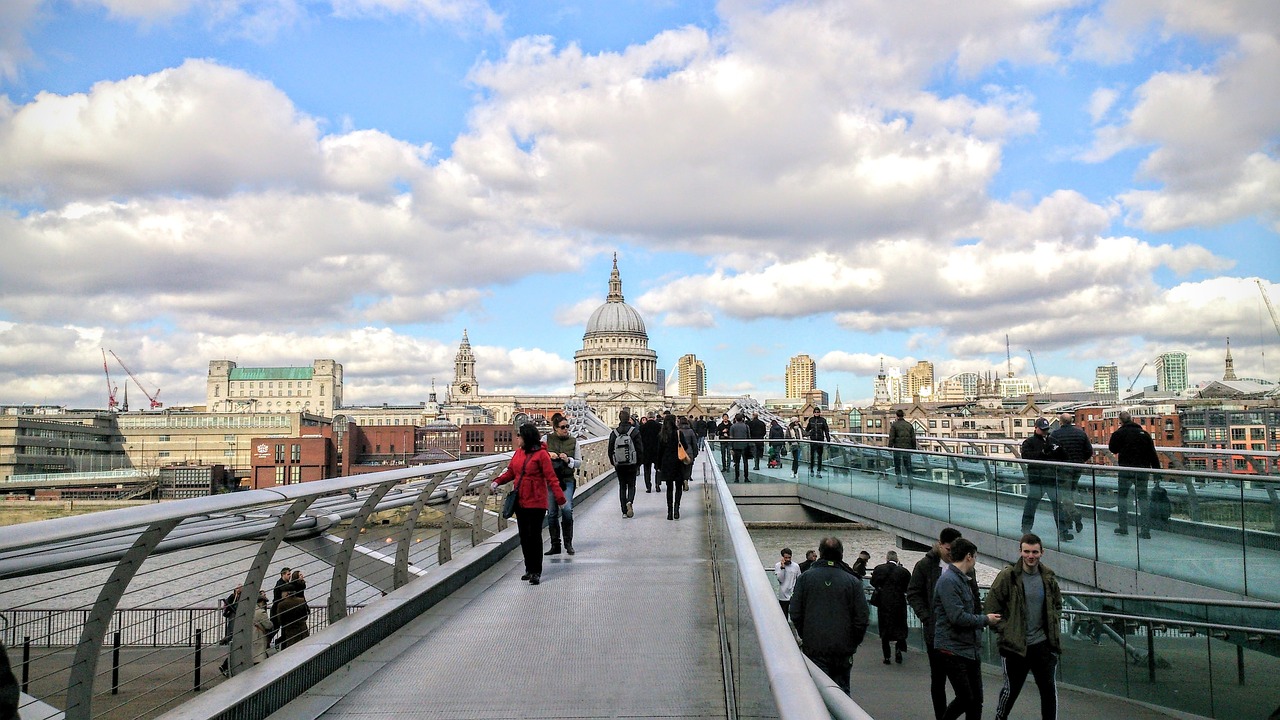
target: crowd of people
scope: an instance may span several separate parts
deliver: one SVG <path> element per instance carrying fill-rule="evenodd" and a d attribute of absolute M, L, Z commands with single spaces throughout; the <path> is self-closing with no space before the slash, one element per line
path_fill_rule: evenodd
<path fill-rule="evenodd" d="M 1041 718 L 1051 720 L 1057 717 L 1056 665 L 1061 654 L 1062 594 L 1054 572 L 1042 562 L 1044 547 L 1040 537 L 1028 532 L 1019 539 L 1019 558 L 999 571 L 983 601 L 974 571 L 979 550 L 955 528 L 943 528 L 932 548 L 907 572 L 892 549 L 868 574 L 865 551 L 853 565 L 845 564 L 843 544 L 837 537 L 824 537 L 816 551 L 807 551 L 805 562 L 795 563 L 791 548 L 782 548 L 780 560 L 774 565 L 780 606 L 794 627 L 803 653 L 849 694 L 853 659 L 870 623 L 870 606 L 875 606 L 884 664 L 904 664 L 908 636 L 907 607 L 920 619 L 930 671 L 930 698 L 936 720 L 980 719 L 984 703 L 980 656 L 983 632 L 989 629 L 997 634 L 1003 681 L 998 693 L 995 718 L 1007 719 L 1030 673 L 1039 689 Z"/>

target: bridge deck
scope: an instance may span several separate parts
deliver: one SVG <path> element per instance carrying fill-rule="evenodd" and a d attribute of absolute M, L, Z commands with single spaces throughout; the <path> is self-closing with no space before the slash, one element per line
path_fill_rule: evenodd
<path fill-rule="evenodd" d="M 293 720 L 300 718 L 612 718 L 617 717 L 724 718 L 726 707 L 718 629 L 701 487 L 695 486 L 682 502 L 682 520 L 667 522 L 663 496 L 644 493 L 642 480 L 632 520 L 622 516 L 613 481 L 576 508 L 575 554 L 548 557 L 539 587 L 519 580 L 524 565 L 518 549 L 461 591 L 273 716 Z"/>

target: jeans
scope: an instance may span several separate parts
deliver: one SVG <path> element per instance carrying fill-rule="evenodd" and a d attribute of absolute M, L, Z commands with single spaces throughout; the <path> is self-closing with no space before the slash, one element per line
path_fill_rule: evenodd
<path fill-rule="evenodd" d="M 1026 657 L 1001 652 L 1001 663 L 1004 675 L 1004 683 L 998 697 L 995 716 L 997 720 L 1007 719 L 1024 685 L 1028 672 L 1032 674 L 1039 690 L 1042 720 L 1056 720 L 1057 712 L 1057 691 L 1054 677 L 1057 661 L 1057 654 L 1053 653 L 1047 641 L 1028 646 Z"/>
<path fill-rule="evenodd" d="M 541 529 L 547 511 L 545 507 L 533 508 L 517 507 L 516 512 L 517 525 L 523 554 L 526 573 L 541 575 L 543 564 L 542 549 L 543 545 Z"/>
<path fill-rule="evenodd" d="M 553 492 L 548 490 L 547 515 L 543 527 L 551 527 L 560 522 L 573 523 L 573 494 L 575 490 L 576 482 L 572 481 L 559 481 L 566 501 L 562 507 L 556 504 Z M 558 533 L 553 531 L 553 540 L 558 538 Z"/>
<path fill-rule="evenodd" d="M 1029 483 L 1027 487 L 1027 495 L 1023 510 L 1021 525 L 1023 532 L 1028 532 L 1032 529 L 1038 504 L 1045 495 L 1049 497 L 1052 511 L 1060 535 L 1070 529 L 1071 523 L 1063 513 L 1059 498 L 1059 491 L 1054 480 L 1047 484 L 1035 483 Z"/>
<path fill-rule="evenodd" d="M 851 657 L 846 655 L 821 655 L 805 653 L 814 664 L 831 678 L 846 694 L 850 694 Z"/>
<path fill-rule="evenodd" d="M 621 509 L 624 513 L 628 504 L 634 502 L 636 490 L 636 478 L 638 465 L 617 465 L 615 468 L 619 484 L 619 492 Z"/>
<path fill-rule="evenodd" d="M 981 669 L 980 661 L 952 654 L 943 654 L 943 662 L 946 675 L 956 695 L 943 714 L 943 720 L 955 720 L 962 715 L 968 720 L 980 720 L 983 703 Z"/>
<path fill-rule="evenodd" d="M 1137 524 L 1140 531 L 1149 530 L 1149 511 L 1148 502 L 1149 498 L 1147 489 L 1148 473 L 1119 472 L 1118 477 L 1118 504 L 1117 508 L 1118 524 L 1120 529 L 1127 529 L 1129 524 L 1129 504 L 1128 497 L 1131 485 L 1135 490 L 1137 517 Z"/>
<path fill-rule="evenodd" d="M 912 473 L 912 458 L 909 452 L 902 450 L 894 450 L 893 453 L 895 475 L 898 485 L 902 485 L 904 481 L 904 467 L 905 469 L 905 476 L 908 484 L 910 484 Z"/>
<path fill-rule="evenodd" d="M 821 473 L 823 468 L 823 457 L 825 446 L 818 443 L 810 443 L 809 470 L 813 472 L 816 458 L 817 473 Z"/>
<path fill-rule="evenodd" d="M 751 458 L 751 453 L 750 449 L 734 448 L 732 452 L 733 460 L 734 480 L 738 480 L 740 468 L 744 479 L 745 479 L 749 470 L 749 461 Z"/>
<path fill-rule="evenodd" d="M 727 473 L 729 469 L 730 465 L 731 450 L 730 445 L 727 441 L 722 440 L 720 441 L 721 467 L 722 473 Z"/>
<path fill-rule="evenodd" d="M 946 693 L 947 680 L 945 656 L 935 650 L 931 641 L 926 644 L 929 663 L 930 677 L 930 695 L 934 711 L 935 720 L 941 720 L 946 711 L 947 704 Z M 933 626 L 929 626 L 924 629 L 928 637 L 932 637 Z"/>
<path fill-rule="evenodd" d="M 792 455 L 792 467 L 791 467 L 793 475 L 797 475 L 800 465 L 800 444 L 792 445 L 791 453 Z"/>

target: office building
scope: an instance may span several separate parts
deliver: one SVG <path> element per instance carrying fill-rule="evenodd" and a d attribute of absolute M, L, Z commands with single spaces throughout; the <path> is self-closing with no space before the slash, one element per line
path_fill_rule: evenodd
<path fill-rule="evenodd" d="M 314 360 L 311 367 L 238 367 L 236 362 L 225 360 L 214 360 L 209 363 L 206 396 L 206 410 L 216 413 L 307 413 L 329 417 L 342 405 L 343 370 L 341 364 L 331 360 Z"/>
<path fill-rule="evenodd" d="M 692 354 L 686 354 L 681 357 L 677 363 L 678 385 L 678 394 L 682 396 L 701 396 L 706 394 L 706 376 L 705 365 Z"/>
<path fill-rule="evenodd" d="M 1174 351 L 1160 354 L 1157 358 L 1155 364 L 1157 391 L 1164 393 L 1176 393 L 1186 390 L 1189 385 L 1187 367 L 1187 353 Z"/>
<path fill-rule="evenodd" d="M 806 354 L 799 354 L 791 358 L 785 371 L 785 392 L 787 398 L 804 398 L 806 393 L 816 388 L 816 363 Z"/>
<path fill-rule="evenodd" d="M 934 368 L 933 363 L 926 361 L 920 361 L 908 370 L 906 381 L 908 398 L 914 398 L 919 397 L 926 400 L 932 397 L 934 382 Z"/>
<path fill-rule="evenodd" d="M 1116 364 L 1112 363 L 1107 365 L 1097 366 L 1095 369 L 1095 377 L 1093 387 L 1094 392 L 1100 394 L 1111 394 L 1119 392 L 1118 370 Z"/>

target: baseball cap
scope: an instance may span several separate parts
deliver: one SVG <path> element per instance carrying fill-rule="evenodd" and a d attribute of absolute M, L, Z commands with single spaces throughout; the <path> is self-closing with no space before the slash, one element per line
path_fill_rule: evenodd
<path fill-rule="evenodd" d="M 1035 421 L 1035 428 L 1043 430 L 1049 429 L 1050 423 L 1046 418 L 1040 418 Z"/>

